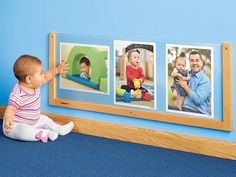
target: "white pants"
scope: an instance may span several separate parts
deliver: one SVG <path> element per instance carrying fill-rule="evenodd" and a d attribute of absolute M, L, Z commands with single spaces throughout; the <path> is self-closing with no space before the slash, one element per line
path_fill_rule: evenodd
<path fill-rule="evenodd" d="M 6 137 L 17 140 L 28 141 L 39 141 L 39 139 L 35 138 L 36 134 L 40 132 L 41 131 L 45 132 L 47 135 L 49 132 L 50 131 L 54 131 L 59 125 L 53 121 L 53 120 L 48 117 L 44 115 L 40 115 L 40 118 L 36 124 L 32 125 L 21 123 L 13 122 L 12 129 L 9 133 L 5 132 L 3 126 L 3 132 Z M 3 121 L 3 125 L 4 127 L 4 123 Z"/>

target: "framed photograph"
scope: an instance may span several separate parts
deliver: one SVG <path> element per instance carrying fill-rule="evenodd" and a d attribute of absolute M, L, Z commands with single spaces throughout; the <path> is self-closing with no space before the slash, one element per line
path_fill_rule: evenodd
<path fill-rule="evenodd" d="M 172 44 L 166 44 L 167 78 L 167 91 L 166 89 L 167 97 L 166 95 L 167 101 L 167 111 L 173 112 L 177 112 L 182 114 L 191 115 L 196 115 L 201 117 L 212 118 L 214 117 L 214 64 L 214 52 L 213 47 L 201 46 L 184 45 Z"/>
<path fill-rule="evenodd" d="M 69 43 L 60 43 L 60 61 L 64 60 L 68 63 L 70 67 L 67 73 L 63 73 L 60 78 L 60 88 L 65 89 L 72 90 L 76 91 L 91 92 L 99 94 L 109 94 L 108 80 L 109 72 L 109 47 L 100 45 L 77 44 Z"/>
<path fill-rule="evenodd" d="M 115 40 L 114 43 L 114 86 L 115 90 L 114 93 L 114 103 L 118 105 L 123 105 L 127 106 L 154 109 L 156 108 L 156 82 L 155 78 L 156 74 L 155 64 L 157 59 L 155 58 L 156 54 L 155 50 L 156 48 L 155 43 L 140 42 L 134 41 L 121 41 Z"/>
<path fill-rule="evenodd" d="M 157 40 L 122 39 L 103 36 L 90 36 L 71 34 L 66 34 L 51 32 L 49 36 L 49 68 L 57 67 L 62 60 L 66 60 L 70 68 L 68 72 L 54 78 L 49 84 L 49 104 L 52 105 L 83 110 L 94 111 L 109 114 L 118 115 L 155 121 L 227 131 L 232 131 L 232 47 L 230 43 L 212 44 L 183 43 L 181 42 L 173 44 Z M 179 89 L 179 85 L 183 90 Z"/>

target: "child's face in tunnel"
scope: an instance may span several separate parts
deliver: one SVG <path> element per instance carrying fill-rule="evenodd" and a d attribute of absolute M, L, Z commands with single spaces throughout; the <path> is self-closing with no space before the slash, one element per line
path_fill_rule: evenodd
<path fill-rule="evenodd" d="M 89 66 L 85 63 L 81 63 L 80 66 L 81 72 L 85 73 L 89 73 Z"/>

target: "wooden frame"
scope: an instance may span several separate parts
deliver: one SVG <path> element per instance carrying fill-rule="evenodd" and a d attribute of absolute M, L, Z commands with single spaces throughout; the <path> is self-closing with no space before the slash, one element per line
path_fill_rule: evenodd
<path fill-rule="evenodd" d="M 222 80 L 223 88 L 223 120 L 217 120 L 198 118 L 182 115 L 172 114 L 160 112 L 153 112 L 146 110 L 139 110 L 122 107 L 105 105 L 98 104 L 94 103 L 84 102 L 79 102 L 77 101 L 58 98 L 56 96 L 56 77 L 51 81 L 49 85 L 49 104 L 52 105 L 71 108 L 93 111 L 124 116 L 146 119 L 163 122 L 199 127 L 221 130 L 228 131 L 232 131 L 232 49 L 231 44 L 227 43 L 222 43 L 222 72 L 223 82 Z M 50 61 L 49 66 L 51 68 L 56 66 L 56 45 L 57 37 L 56 33 L 52 32 L 49 36 L 49 57 Z"/>

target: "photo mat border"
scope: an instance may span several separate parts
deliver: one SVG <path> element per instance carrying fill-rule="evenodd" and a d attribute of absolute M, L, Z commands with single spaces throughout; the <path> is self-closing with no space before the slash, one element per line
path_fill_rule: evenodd
<path fill-rule="evenodd" d="M 166 79 L 166 112 L 181 114 L 185 115 L 194 116 L 205 118 L 209 118 L 214 119 L 214 83 L 214 47 L 210 47 L 205 45 L 198 46 L 200 45 L 192 45 L 180 44 L 170 43 L 166 43 L 165 47 L 166 49 Z M 174 110 L 168 109 L 168 89 L 168 65 L 167 56 L 167 52 L 169 48 L 173 48 L 174 47 L 181 47 L 187 49 L 199 49 L 210 50 L 211 52 L 211 79 L 210 77 L 211 83 L 211 93 L 213 93 L 211 97 L 211 110 L 212 114 L 210 115 L 206 115 L 197 113 L 185 112 L 177 110 Z"/>
<path fill-rule="evenodd" d="M 60 45 L 60 50 L 62 49 L 62 45 L 68 45 L 68 46 L 70 45 L 74 47 L 75 46 L 80 46 L 85 47 L 83 46 L 87 47 L 106 48 L 107 50 L 107 57 L 108 55 L 107 61 L 108 59 L 107 68 L 107 93 L 105 93 L 97 91 L 89 91 L 81 89 L 77 89 L 65 87 L 62 86 L 61 80 L 62 76 L 60 74 L 60 88 L 70 90 L 85 92 L 95 93 L 98 94 L 109 95 L 110 93 L 109 83 L 110 81 L 110 56 L 109 58 L 110 54 L 110 48 L 109 46 L 101 45 L 92 45 L 77 43 L 73 43 L 61 42 Z M 60 60 L 62 60 L 62 51 L 60 51 Z"/>
<path fill-rule="evenodd" d="M 113 97 L 113 101 L 114 105 L 130 107 L 137 108 L 142 108 L 151 110 L 155 110 L 157 107 L 157 94 L 156 81 L 156 63 L 156 43 L 154 42 L 144 42 L 140 41 L 122 40 L 113 40 L 113 65 L 114 72 L 113 77 L 114 81 L 114 85 L 113 86 L 115 90 L 116 86 L 116 76 L 115 69 L 116 67 L 115 54 L 116 56 L 115 51 L 117 46 L 116 46 L 118 42 L 123 43 L 128 45 L 129 44 L 144 44 L 151 45 L 153 46 L 154 62 L 154 81 L 153 79 L 154 87 L 154 106 L 155 107 L 151 108 L 147 106 L 141 106 L 133 104 L 127 105 L 129 104 L 124 103 L 120 103 L 116 101 L 116 94 L 114 91 Z"/>

